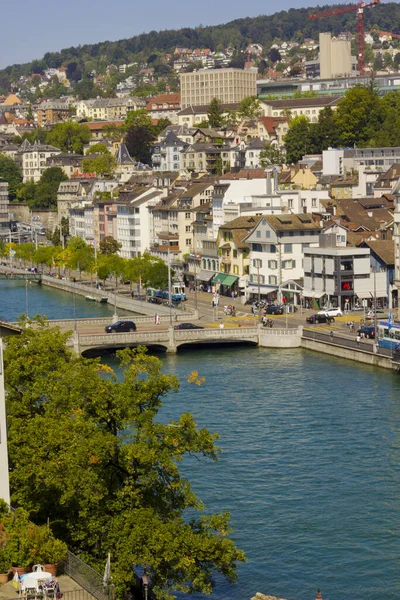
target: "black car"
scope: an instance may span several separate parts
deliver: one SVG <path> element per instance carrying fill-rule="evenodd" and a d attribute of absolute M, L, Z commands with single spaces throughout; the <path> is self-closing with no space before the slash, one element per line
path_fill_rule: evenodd
<path fill-rule="evenodd" d="M 307 323 L 311 324 L 326 323 L 330 324 L 330 323 L 334 322 L 334 318 L 329 316 L 329 315 L 317 313 L 307 317 L 306 320 Z"/>
<path fill-rule="evenodd" d="M 124 320 L 122 321 L 116 321 L 118 322 L 112 324 L 105 327 L 105 332 L 107 333 L 130 332 L 135 332 L 136 330 L 136 326 L 134 322 L 132 321 Z"/>
<path fill-rule="evenodd" d="M 283 307 L 275 305 L 271 305 L 267 307 L 265 311 L 265 314 L 269 314 L 282 315 L 283 313 Z"/>
<path fill-rule="evenodd" d="M 368 339 L 375 339 L 375 327 L 366 325 L 364 326 L 363 326 L 357 330 L 357 334 L 358 334 Z"/>
<path fill-rule="evenodd" d="M 147 298 L 147 302 L 160 305 L 161 304 L 163 303 L 163 299 L 160 297 L 154 296 L 150 296 Z"/>
<path fill-rule="evenodd" d="M 200 329 L 204 329 L 204 327 L 190 323 L 181 323 L 177 325 L 175 325 L 174 329 L 177 330 L 187 330 Z"/>

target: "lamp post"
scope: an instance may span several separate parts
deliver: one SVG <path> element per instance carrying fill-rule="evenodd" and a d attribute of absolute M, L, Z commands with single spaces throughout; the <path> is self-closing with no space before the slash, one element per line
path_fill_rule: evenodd
<path fill-rule="evenodd" d="M 260 280 L 260 276 L 259 272 L 261 264 L 260 265 L 261 261 L 260 259 L 256 259 L 257 276 L 258 288 L 258 303 L 259 317 L 259 321 L 261 321 L 261 299 Z"/>
<path fill-rule="evenodd" d="M 141 580 L 143 581 L 142 582 L 144 590 L 144 599 L 147 600 L 148 600 L 148 590 L 150 582 L 150 578 L 145 569 L 144 571 Z"/>

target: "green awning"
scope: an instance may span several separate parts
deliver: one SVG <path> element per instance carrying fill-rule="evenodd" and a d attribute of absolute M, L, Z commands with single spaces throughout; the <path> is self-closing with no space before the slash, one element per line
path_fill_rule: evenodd
<path fill-rule="evenodd" d="M 219 279 L 220 282 L 222 286 L 223 285 L 225 278 L 229 276 L 227 275 L 222 273 L 218 273 L 213 277 L 212 282 L 212 284 L 217 284 Z"/>
<path fill-rule="evenodd" d="M 238 276 L 230 275 L 226 275 L 224 280 L 221 282 L 223 286 L 231 286 L 238 280 Z"/>

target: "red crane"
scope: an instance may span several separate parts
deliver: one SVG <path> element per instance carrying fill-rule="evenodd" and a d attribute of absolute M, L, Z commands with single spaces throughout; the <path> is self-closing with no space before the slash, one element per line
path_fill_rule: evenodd
<path fill-rule="evenodd" d="M 360 2 L 354 5 L 345 6 L 342 8 L 338 8 L 315 14 L 311 14 L 308 18 L 312 19 L 321 18 L 329 16 L 336 15 L 353 11 L 357 11 L 357 27 L 358 49 L 358 70 L 360 75 L 364 75 L 364 8 L 379 5 L 381 0 L 374 0 L 368 3 L 364 2 Z"/>

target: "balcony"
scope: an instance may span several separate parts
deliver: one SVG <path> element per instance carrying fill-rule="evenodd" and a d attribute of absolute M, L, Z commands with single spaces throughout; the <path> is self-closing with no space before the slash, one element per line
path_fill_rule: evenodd
<path fill-rule="evenodd" d="M 230 265 L 231 263 L 231 257 L 227 255 L 228 256 L 222 256 L 221 259 L 222 264 L 226 265 Z"/>

